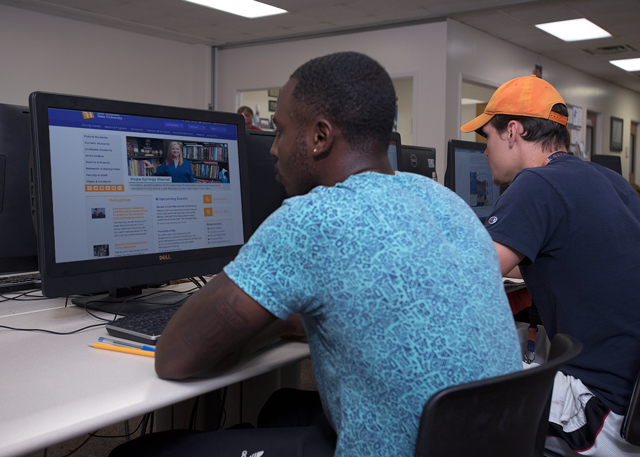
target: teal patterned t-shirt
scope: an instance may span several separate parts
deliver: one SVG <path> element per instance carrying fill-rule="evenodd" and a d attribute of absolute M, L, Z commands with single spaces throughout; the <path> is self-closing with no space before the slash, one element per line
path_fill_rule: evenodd
<path fill-rule="evenodd" d="M 290 198 L 262 224 L 225 272 L 241 289 L 277 317 L 284 319 L 301 312 L 308 338 L 317 383 L 327 417 L 338 434 L 337 456 L 413 456 L 421 410 L 429 397 L 447 386 L 521 370 L 520 353 L 513 319 L 502 284 L 497 255 L 489 236 L 470 207 L 452 192 L 431 180 L 415 174 L 399 173 L 395 176 L 375 173 L 357 174 L 332 187 L 317 187 L 306 195 Z"/>

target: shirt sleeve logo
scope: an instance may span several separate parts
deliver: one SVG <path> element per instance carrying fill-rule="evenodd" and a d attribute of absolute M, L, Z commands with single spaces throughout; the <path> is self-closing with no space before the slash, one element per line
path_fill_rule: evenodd
<path fill-rule="evenodd" d="M 488 219 L 488 223 L 492 225 L 493 224 L 497 222 L 498 218 L 495 216 L 493 216 Z"/>

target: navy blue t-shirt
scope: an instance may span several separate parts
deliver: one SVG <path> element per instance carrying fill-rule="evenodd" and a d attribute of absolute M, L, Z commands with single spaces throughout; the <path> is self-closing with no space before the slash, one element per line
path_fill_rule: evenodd
<path fill-rule="evenodd" d="M 554 158 L 547 166 L 523 169 L 496 203 L 496 208 L 485 225 L 493 239 L 526 255 L 520 267 L 524 279 L 538 309 L 544 326 L 551 339 L 556 333 L 566 333 L 577 337 L 584 346 L 583 353 L 561 371 L 580 379 L 609 407 L 617 414 L 624 414 L 640 365 L 640 199 L 629 183 L 619 174 L 598 165 L 567 155 Z"/>

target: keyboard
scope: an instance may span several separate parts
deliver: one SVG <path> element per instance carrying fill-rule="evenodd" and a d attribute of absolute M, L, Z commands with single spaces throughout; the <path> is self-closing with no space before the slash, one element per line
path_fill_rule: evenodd
<path fill-rule="evenodd" d="M 177 311 L 181 307 L 178 305 L 145 312 L 138 313 L 127 316 L 105 325 L 105 327 L 108 333 L 112 336 L 139 342 L 144 344 L 155 345 L 165 327 L 171 318 Z"/>
<path fill-rule="evenodd" d="M 34 289 L 41 289 L 41 278 L 39 272 L 30 272 L 28 273 L 23 273 L 0 276 L 0 293 L 14 292 L 23 290 Z"/>

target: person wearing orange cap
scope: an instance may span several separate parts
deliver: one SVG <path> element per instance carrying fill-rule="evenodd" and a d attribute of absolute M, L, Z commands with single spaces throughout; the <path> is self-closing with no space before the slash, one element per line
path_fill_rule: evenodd
<path fill-rule="evenodd" d="M 499 198 L 485 225 L 493 240 L 499 258 L 502 274 L 521 273 L 537 307 L 544 327 L 550 339 L 557 333 L 569 334 L 579 339 L 584 347 L 582 354 L 562 368 L 556 379 L 550 416 L 548 448 L 566 455 L 592 455 L 623 456 L 640 455 L 640 448 L 627 443 L 619 434 L 640 365 L 640 307 L 638 303 L 637 280 L 640 267 L 640 200 L 630 184 L 617 173 L 569 154 L 568 112 L 564 100 L 551 84 L 533 75 L 510 80 L 497 89 L 483 113 L 462 127 L 463 132 L 476 132 L 487 138 L 486 154 L 496 185 L 510 185 Z"/>

